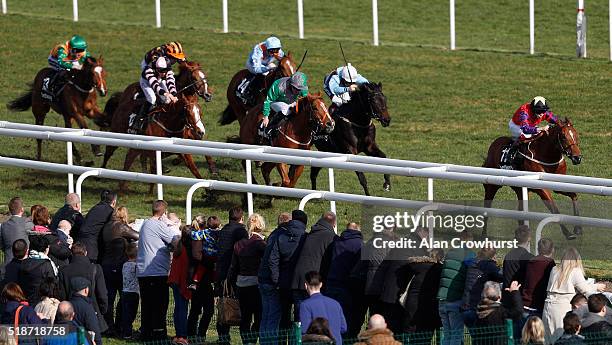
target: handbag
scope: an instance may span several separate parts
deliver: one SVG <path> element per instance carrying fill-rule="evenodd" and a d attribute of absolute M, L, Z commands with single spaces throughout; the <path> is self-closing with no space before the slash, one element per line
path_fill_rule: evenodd
<path fill-rule="evenodd" d="M 239 301 L 236 297 L 234 293 L 233 289 L 230 283 L 225 279 L 222 284 L 223 284 L 223 292 L 220 298 L 217 305 L 218 309 L 218 314 L 217 319 L 220 324 L 231 326 L 240 326 L 241 317 Z"/>

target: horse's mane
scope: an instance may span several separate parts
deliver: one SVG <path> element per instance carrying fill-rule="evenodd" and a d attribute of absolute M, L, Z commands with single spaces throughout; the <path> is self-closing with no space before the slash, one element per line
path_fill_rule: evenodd
<path fill-rule="evenodd" d="M 186 62 L 181 62 L 179 65 L 179 71 L 180 73 L 185 72 L 194 72 L 192 71 L 197 70 L 201 69 L 201 65 L 197 62 L 195 61 L 184 61 Z"/>
<path fill-rule="evenodd" d="M 323 99 L 321 92 L 316 92 L 318 93 L 307 93 L 309 94 L 305 97 L 301 97 L 298 101 L 299 104 L 300 102 L 300 106 L 304 105 L 301 103 L 309 103 L 313 102 L 318 99 Z"/>

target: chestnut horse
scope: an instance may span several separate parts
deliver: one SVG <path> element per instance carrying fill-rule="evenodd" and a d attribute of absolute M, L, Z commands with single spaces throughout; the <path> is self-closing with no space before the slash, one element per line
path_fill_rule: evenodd
<path fill-rule="evenodd" d="M 71 128 L 73 119 L 83 129 L 87 130 L 88 126 L 84 116 L 91 118 L 99 125 L 104 115 L 97 106 L 97 96 L 95 90 L 103 97 L 108 93 L 105 78 L 106 73 L 104 69 L 102 56 L 98 59 L 91 57 L 86 59 L 80 70 L 73 69 L 68 72 L 68 80 L 53 103 L 42 98 L 41 92 L 45 78 L 50 78 L 55 71 L 51 68 L 44 68 L 38 72 L 27 93 L 8 103 L 7 108 L 14 111 L 25 111 L 31 107 L 35 117 L 36 125 L 43 125 L 47 113 L 52 109 L 63 116 L 66 128 Z M 37 139 L 37 160 L 41 160 L 41 149 L 42 139 Z M 77 163 L 82 159 L 78 150 L 74 146 L 73 150 Z M 92 151 L 97 156 L 101 155 L 98 145 L 92 145 Z"/>
<path fill-rule="evenodd" d="M 574 165 L 580 164 L 582 158 L 579 143 L 578 133 L 570 120 L 566 118 L 555 125 L 551 125 L 549 129 L 542 131 L 520 147 L 518 154 L 522 160 L 519 164 L 519 170 L 561 174 L 566 174 L 567 166 L 564 155 L 570 158 Z M 490 145 L 487 158 L 483 167 L 492 168 L 499 168 L 500 161 L 503 149 L 513 141 L 508 137 L 499 137 Z M 558 214 L 559 210 L 553 199 L 551 190 L 545 189 L 528 189 L 539 195 L 548 209 L 553 213 Z M 484 184 L 485 193 L 484 202 L 484 207 L 490 207 L 497 192 L 502 186 L 489 184 Z M 568 197 L 572 200 L 574 216 L 579 216 L 579 210 L 577 200 L 577 194 L 572 192 L 554 191 Z M 573 233 L 561 224 L 561 230 L 567 239 L 574 239 L 583 232 L 580 226 L 575 226 Z M 512 187 L 519 201 L 519 211 L 523 208 L 521 187 Z M 482 232 L 484 237 L 486 234 L 486 222 Z"/>
<path fill-rule="evenodd" d="M 335 122 L 331 117 L 320 93 L 315 94 L 309 94 L 305 97 L 300 98 L 296 103 L 296 109 L 297 113 L 292 115 L 289 120 L 282 121 L 275 137 L 271 141 L 271 146 L 310 150 L 313 143 L 314 136 L 319 133 L 329 133 L 334 130 Z M 240 127 L 240 142 L 244 144 L 257 144 L 258 132 L 258 123 L 262 120 L 263 116 L 262 112 L 263 104 L 261 104 L 248 111 Z M 303 171 L 304 166 L 292 166 L 289 170 L 287 164 L 266 162 L 262 166 L 262 175 L 267 185 L 270 185 L 270 173 L 275 166 L 281 176 L 283 187 L 294 187 Z M 278 114 L 275 116 L 282 116 L 282 114 Z"/>
<path fill-rule="evenodd" d="M 198 102 L 198 96 L 209 102 L 212 98 L 212 91 L 209 87 L 206 76 L 197 62 L 191 61 L 179 64 L 179 73 L 176 78 L 176 83 L 179 90 L 179 102 L 160 106 L 150 112 L 150 120 L 145 131 L 145 135 L 165 137 L 180 137 L 188 139 L 201 140 L 205 133 L 205 127 L 202 118 L 202 110 Z M 105 107 L 105 115 L 111 124 L 110 131 L 118 133 L 127 133 L 130 115 L 135 112 L 143 101 L 138 95 L 142 95 L 139 83 L 132 83 L 123 92 L 114 94 Z M 180 156 L 194 176 L 201 179 L 202 177 L 193 160 L 192 154 L 181 154 Z M 102 168 L 106 166 L 117 147 L 107 145 Z M 126 157 L 124 169 L 128 168 L 139 154 L 131 150 Z M 212 157 L 206 156 L 210 172 L 216 175 L 217 171 L 216 165 Z M 147 156 L 154 155 L 150 151 Z M 156 161 L 152 159 L 151 164 Z"/>
<path fill-rule="evenodd" d="M 293 60 L 292 52 L 288 52 L 279 62 L 278 67 L 266 75 L 263 82 L 264 88 L 265 91 L 258 95 L 255 95 L 255 104 L 244 104 L 241 99 L 236 96 L 236 91 L 243 79 L 249 76 L 250 72 L 246 69 L 241 70 L 233 76 L 228 86 L 227 93 L 228 105 L 221 115 L 219 121 L 220 125 L 227 125 L 238 119 L 240 124 L 246 115 L 247 111 L 256 105 L 262 103 L 265 97 L 267 91 L 274 81 L 282 77 L 289 77 L 296 72 L 296 66 Z"/>
<path fill-rule="evenodd" d="M 332 113 L 333 104 L 330 108 L 330 112 L 335 120 L 337 125 L 329 137 L 324 140 L 316 140 L 315 145 L 319 151 L 353 154 L 364 153 L 369 156 L 386 158 L 385 154 L 378 146 L 376 142 L 376 128 L 372 120 L 378 120 L 384 128 L 389 126 L 391 119 L 387 107 L 387 101 L 382 91 L 382 83 L 366 83 L 361 85 L 359 90 L 351 93 L 351 100 L 336 111 Z M 321 167 L 311 167 L 310 176 L 312 189 L 317 190 L 316 182 Z M 366 178 L 363 172 L 355 171 L 366 196 L 370 195 Z M 391 189 L 390 175 L 385 174 L 383 188 L 386 192 Z"/>

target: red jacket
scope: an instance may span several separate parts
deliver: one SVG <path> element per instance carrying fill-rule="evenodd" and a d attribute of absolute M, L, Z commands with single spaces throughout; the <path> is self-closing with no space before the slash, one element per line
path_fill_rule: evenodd
<path fill-rule="evenodd" d="M 178 285 L 182 296 L 190 301 L 191 298 L 191 291 L 187 287 L 187 283 L 190 279 L 189 274 L 189 254 L 187 248 L 181 243 L 178 255 L 173 256 L 169 274 L 168 279 L 168 284 L 174 284 Z"/>
<path fill-rule="evenodd" d="M 541 117 L 538 117 L 533 111 L 530 103 L 525 103 L 518 108 L 514 114 L 512 118 L 513 123 L 520 126 L 521 130 L 526 134 L 537 134 L 537 125 L 545 120 L 550 123 L 557 123 L 557 118 L 552 112 L 548 111 Z"/>

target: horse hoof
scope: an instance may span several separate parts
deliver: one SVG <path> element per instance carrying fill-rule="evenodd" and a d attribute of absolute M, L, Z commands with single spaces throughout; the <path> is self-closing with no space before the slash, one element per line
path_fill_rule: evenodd
<path fill-rule="evenodd" d="M 96 152 L 94 153 L 96 157 L 100 157 L 104 155 L 103 154 L 101 151 Z"/>
<path fill-rule="evenodd" d="M 388 192 L 392 189 L 391 188 L 390 184 L 385 183 L 383 186 L 384 191 Z"/>
<path fill-rule="evenodd" d="M 577 238 L 576 234 L 574 233 L 570 233 L 569 230 L 568 230 L 564 228 L 562 231 L 567 240 L 573 240 Z"/>
<path fill-rule="evenodd" d="M 582 227 L 578 226 L 577 226 L 575 227 L 574 228 L 574 234 L 577 236 L 581 236 L 583 234 L 583 230 Z"/>
<path fill-rule="evenodd" d="M 260 167 L 264 164 L 263 163 L 262 161 L 256 161 L 255 164 L 256 168 L 262 168 Z"/>

